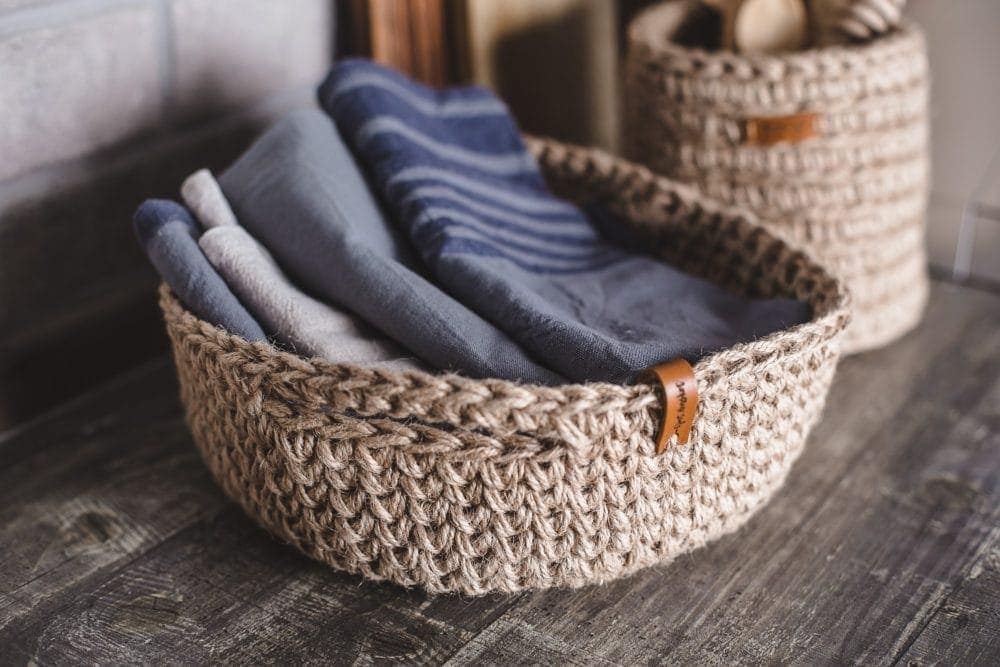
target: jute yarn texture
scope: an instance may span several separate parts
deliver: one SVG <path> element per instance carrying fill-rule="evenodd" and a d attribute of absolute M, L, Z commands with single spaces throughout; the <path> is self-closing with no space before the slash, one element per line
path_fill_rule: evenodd
<path fill-rule="evenodd" d="M 648 239 L 650 251 L 684 269 L 746 295 L 796 297 L 812 305 L 813 319 L 793 328 L 704 357 L 694 367 L 700 400 L 689 442 L 656 455 L 654 442 L 661 416 L 661 390 L 649 385 L 578 384 L 550 387 L 415 371 L 401 372 L 304 359 L 262 343 L 250 343 L 196 318 L 163 286 L 160 300 L 176 363 L 188 424 L 205 462 L 224 491 L 269 532 L 333 568 L 436 593 L 457 592 L 470 595 L 602 583 L 676 557 L 741 526 L 779 488 L 821 412 L 839 356 L 841 338 L 849 319 L 846 289 L 810 257 L 773 236 L 748 216 L 727 213 L 690 189 L 606 153 L 539 140 L 529 142 L 553 188 L 563 196 L 600 201 Z"/>
<path fill-rule="evenodd" d="M 866 44 L 845 44 L 785 54 L 750 56 L 680 45 L 690 3 L 674 1 L 659 4 L 638 15 L 631 24 L 624 87 L 626 155 L 659 173 L 695 186 L 708 197 L 755 213 L 773 232 L 808 251 L 845 281 L 853 295 L 854 317 L 843 346 L 846 353 L 884 346 L 919 324 L 928 295 L 925 223 L 928 195 L 928 69 L 924 37 L 915 25 L 906 22 Z M 794 140 L 756 142 L 752 130 L 763 125 L 780 130 L 805 130 Z"/>

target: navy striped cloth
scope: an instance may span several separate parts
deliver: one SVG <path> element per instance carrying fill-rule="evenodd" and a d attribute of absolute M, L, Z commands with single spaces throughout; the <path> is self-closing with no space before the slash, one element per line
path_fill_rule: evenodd
<path fill-rule="evenodd" d="M 604 238 L 595 223 L 578 208 L 551 195 L 506 106 L 486 89 L 472 87 L 435 91 L 368 61 L 348 60 L 336 64 L 319 90 L 319 99 L 370 178 L 389 215 L 406 232 L 441 287 L 506 332 L 544 365 L 572 380 L 628 382 L 649 366 L 680 356 L 692 362 L 707 354 L 808 320 L 809 306 L 794 300 L 747 300 L 646 256 L 629 252 Z"/>

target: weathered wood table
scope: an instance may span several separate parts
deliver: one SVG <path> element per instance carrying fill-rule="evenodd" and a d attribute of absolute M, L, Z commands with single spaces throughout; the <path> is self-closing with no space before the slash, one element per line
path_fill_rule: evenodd
<path fill-rule="evenodd" d="M 824 417 L 781 493 L 741 531 L 672 563 L 603 587 L 474 599 L 434 597 L 333 572 L 271 539 L 222 496 L 203 467 L 183 423 L 170 360 L 154 362 L 0 439 L 0 655 L 3 663 L 130 662 L 276 662 L 537 663 L 734 662 L 999 664 L 1000 660 L 1000 294 L 938 283 L 923 327 L 887 349 L 843 361 Z"/>

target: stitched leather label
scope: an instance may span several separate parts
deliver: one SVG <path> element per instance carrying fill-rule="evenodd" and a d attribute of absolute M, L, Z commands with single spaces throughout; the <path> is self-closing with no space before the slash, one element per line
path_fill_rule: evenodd
<path fill-rule="evenodd" d="M 797 143 L 818 136 L 819 132 L 818 123 L 818 114 L 813 112 L 803 113 L 781 116 L 750 118 L 745 121 L 745 136 L 747 145 L 768 146 L 782 142 Z"/>
<path fill-rule="evenodd" d="M 658 383 L 663 388 L 663 416 L 656 442 L 656 450 L 659 455 L 664 451 L 668 442 L 672 437 L 677 436 L 677 443 L 682 446 L 688 442 L 698 403 L 698 390 L 693 368 L 685 359 L 674 359 L 648 369 L 643 376 L 648 380 Z"/>

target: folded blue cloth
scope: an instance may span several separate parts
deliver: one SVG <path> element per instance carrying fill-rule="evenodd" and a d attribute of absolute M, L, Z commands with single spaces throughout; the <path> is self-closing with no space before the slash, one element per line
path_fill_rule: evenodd
<path fill-rule="evenodd" d="M 273 126 L 218 179 L 241 224 L 270 251 L 285 273 L 306 292 L 352 312 L 431 365 L 441 369 L 459 371 L 473 377 L 499 377 L 554 385 L 564 379 L 533 361 L 510 337 L 426 279 L 407 241 L 384 219 L 352 155 L 342 142 L 332 121 L 319 110 L 305 110 L 293 113 Z"/>
<path fill-rule="evenodd" d="M 543 364 L 571 380 L 631 381 L 647 367 L 679 356 L 692 362 L 707 354 L 808 320 L 809 306 L 793 300 L 755 300 L 742 298 L 651 258 L 628 251 L 602 237 L 594 223 L 578 208 L 552 196 L 505 106 L 484 88 L 434 91 L 368 61 L 350 60 L 336 64 L 319 90 L 319 99 L 369 176 L 388 213 L 408 235 L 439 284 L 464 303 L 509 334 Z"/>
<path fill-rule="evenodd" d="M 198 245 L 199 227 L 185 207 L 175 202 L 166 200 L 148 200 L 139 206 L 134 215 L 133 224 L 137 238 L 160 276 L 185 306 L 202 319 L 250 341 L 264 341 L 266 337 L 261 327 L 242 305 L 223 280 L 210 264 Z"/>

